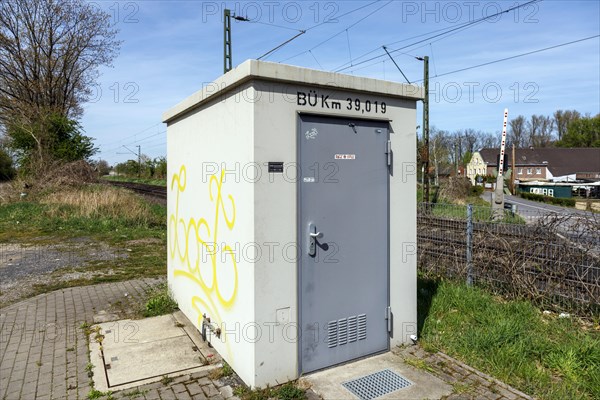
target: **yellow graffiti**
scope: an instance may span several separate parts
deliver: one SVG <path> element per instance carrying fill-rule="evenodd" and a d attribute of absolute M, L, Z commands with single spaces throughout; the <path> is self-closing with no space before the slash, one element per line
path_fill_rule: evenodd
<path fill-rule="evenodd" d="M 227 243 L 219 250 L 219 231 L 220 215 L 225 222 L 226 228 L 231 231 L 235 227 L 236 211 L 234 197 L 227 195 L 231 216 L 228 214 L 222 192 L 224 171 L 219 176 L 215 175 L 211 176 L 208 183 L 209 200 L 214 204 L 214 221 L 211 228 L 205 218 L 196 219 L 191 216 L 187 221 L 179 215 L 180 197 L 185 192 L 187 183 L 187 174 L 185 165 L 181 165 L 179 173 L 174 174 L 171 181 L 170 190 L 175 192 L 175 210 L 169 217 L 169 255 L 172 260 L 178 259 L 185 269 L 174 269 L 174 277 L 182 277 L 194 283 L 201 291 L 200 296 L 192 296 L 191 301 L 192 308 L 198 313 L 198 324 L 201 325 L 204 312 L 208 315 L 220 326 L 222 322 L 221 311 L 230 309 L 234 305 L 238 288 L 238 276 L 237 265 L 234 252 Z M 231 260 L 231 267 L 233 271 L 233 289 L 230 297 L 224 297 L 219 286 L 218 273 L 218 255 L 224 255 L 225 260 Z M 202 273 L 206 267 L 212 274 L 212 281 L 207 283 Z M 204 262 L 203 255 L 208 255 L 208 263 Z"/>

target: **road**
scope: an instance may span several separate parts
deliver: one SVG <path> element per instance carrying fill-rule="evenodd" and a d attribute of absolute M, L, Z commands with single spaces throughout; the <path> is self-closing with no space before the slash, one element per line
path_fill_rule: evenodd
<path fill-rule="evenodd" d="M 583 217 L 589 217 L 593 215 L 593 213 L 588 211 L 580 210 L 574 208 L 558 206 L 524 199 L 519 197 L 505 194 L 505 202 L 517 205 L 517 213 L 524 218 L 530 217 L 534 217 L 550 213 L 558 213 Z M 485 192 L 482 196 L 485 200 L 491 203 L 492 196 L 492 192 Z"/>

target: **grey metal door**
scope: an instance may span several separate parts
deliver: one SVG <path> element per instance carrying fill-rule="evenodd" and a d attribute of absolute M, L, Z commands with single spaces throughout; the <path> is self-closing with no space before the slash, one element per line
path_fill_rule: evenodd
<path fill-rule="evenodd" d="M 299 190 L 300 289 L 301 357 L 301 372 L 309 372 L 388 349 L 387 307 L 388 303 L 388 241 L 389 159 L 387 154 L 389 134 L 387 122 L 307 115 L 301 115 L 298 132 L 300 169 Z"/>

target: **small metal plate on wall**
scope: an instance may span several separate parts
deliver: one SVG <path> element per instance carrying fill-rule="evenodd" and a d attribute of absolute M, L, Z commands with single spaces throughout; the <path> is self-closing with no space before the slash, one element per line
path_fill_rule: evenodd
<path fill-rule="evenodd" d="M 388 369 L 380 371 L 343 383 L 342 386 L 344 387 L 361 400 L 368 400 L 375 399 L 398 390 L 406 388 L 412 385 L 410 381 L 398 374 Z"/>
<path fill-rule="evenodd" d="M 268 162 L 268 172 L 271 173 L 283 173 L 283 162 Z"/>

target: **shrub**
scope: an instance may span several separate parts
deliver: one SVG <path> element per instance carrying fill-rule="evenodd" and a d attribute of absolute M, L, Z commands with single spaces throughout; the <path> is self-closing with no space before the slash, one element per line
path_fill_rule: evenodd
<path fill-rule="evenodd" d="M 521 192 L 521 197 L 525 199 L 547 203 L 557 205 L 570 207 L 574 207 L 576 202 L 575 199 L 569 198 L 559 198 L 541 195 L 533 193 L 527 192 Z"/>
<path fill-rule="evenodd" d="M 483 186 L 475 185 L 476 186 L 471 186 L 470 191 L 470 195 L 473 196 L 479 196 L 484 192 L 484 188 Z"/>

